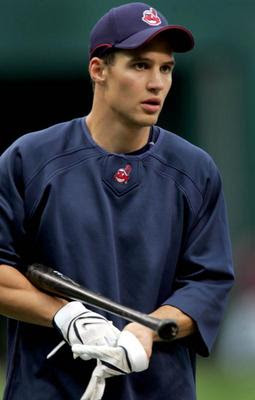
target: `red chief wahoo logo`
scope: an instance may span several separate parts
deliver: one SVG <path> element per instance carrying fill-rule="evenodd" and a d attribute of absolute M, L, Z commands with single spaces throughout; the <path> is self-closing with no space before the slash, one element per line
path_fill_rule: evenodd
<path fill-rule="evenodd" d="M 116 172 L 114 176 L 114 180 L 121 184 L 127 184 L 129 180 L 132 169 L 132 166 L 129 164 L 128 164 L 124 167 L 126 168 L 121 168 Z"/>
<path fill-rule="evenodd" d="M 156 26 L 161 24 L 161 20 L 159 16 L 157 15 L 157 11 L 155 9 L 151 8 L 149 9 L 151 10 L 145 10 L 143 13 L 143 15 L 142 20 L 148 24 L 152 26 Z"/>

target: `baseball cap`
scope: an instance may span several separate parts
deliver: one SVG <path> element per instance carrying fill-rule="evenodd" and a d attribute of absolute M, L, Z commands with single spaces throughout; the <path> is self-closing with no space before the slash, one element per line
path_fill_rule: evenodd
<path fill-rule="evenodd" d="M 159 12 L 154 8 L 144 3 L 136 2 L 126 4 L 110 9 L 105 15 L 101 17 L 92 29 L 90 34 L 89 57 L 99 56 L 109 49 L 134 49 L 148 42 L 161 32 L 167 32 L 172 48 L 174 52 L 186 52 L 190 50 L 194 47 L 194 39 L 190 30 L 183 26 L 177 25 L 169 25 L 167 19 Z"/>

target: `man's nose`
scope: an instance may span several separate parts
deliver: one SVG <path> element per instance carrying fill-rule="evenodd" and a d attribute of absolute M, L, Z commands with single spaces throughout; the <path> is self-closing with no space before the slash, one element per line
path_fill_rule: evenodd
<path fill-rule="evenodd" d="M 148 80 L 147 87 L 150 90 L 159 91 L 163 89 L 164 87 L 163 77 L 160 71 L 156 70 L 152 70 Z"/>

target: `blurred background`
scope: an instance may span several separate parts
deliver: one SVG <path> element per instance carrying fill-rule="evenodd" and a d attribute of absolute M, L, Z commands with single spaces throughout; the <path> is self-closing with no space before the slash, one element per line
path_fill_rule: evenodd
<path fill-rule="evenodd" d="M 148 3 L 162 12 L 168 19 L 169 23 L 184 25 L 191 29 L 196 39 L 196 47 L 191 53 L 176 55 L 177 64 L 174 74 L 174 83 L 160 118 L 159 124 L 198 145 L 210 153 L 219 167 L 223 178 L 229 217 L 237 282 L 231 295 L 227 311 L 210 359 L 198 359 L 198 400 L 224 399 L 255 400 L 255 394 L 255 290 L 255 215 L 254 211 L 255 193 L 255 158 L 253 154 L 255 147 L 255 51 L 255 0 L 161 0 Z M 94 0 L 0 0 L 0 89 L 1 97 L 0 154 L 17 138 L 28 132 L 41 129 L 58 122 L 85 115 L 91 108 L 91 87 L 87 71 L 87 55 L 88 35 L 94 23 L 111 7 L 126 3 L 126 1 Z M 4 380 L 5 356 L 5 319 L 0 317 L 0 366 L 1 386 Z"/>

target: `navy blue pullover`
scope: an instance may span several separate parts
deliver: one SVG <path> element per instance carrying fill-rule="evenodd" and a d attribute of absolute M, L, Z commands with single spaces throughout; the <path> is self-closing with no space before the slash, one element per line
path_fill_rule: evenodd
<path fill-rule="evenodd" d="M 102 149 L 92 139 L 82 117 L 41 131 L 25 135 L 16 141 L 0 158 L 0 263 L 13 266 L 22 271 L 28 263 L 38 262 L 54 267 L 90 289 L 132 308 L 148 313 L 165 304 L 175 306 L 194 319 L 199 332 L 188 338 L 169 343 L 155 343 L 149 369 L 143 372 L 107 379 L 104 400 L 195 400 L 195 363 L 196 353 L 207 357 L 215 340 L 226 303 L 227 294 L 233 283 L 231 249 L 220 175 L 213 161 L 207 153 L 174 134 L 155 126 L 151 130 L 154 144 L 140 152 L 128 154 L 112 154 Z M 67 344 L 52 359 L 46 360 L 46 356 L 61 339 L 59 333 L 52 329 L 10 319 L 8 323 L 8 373 L 4 400 L 78 400 L 83 393 L 95 365 L 94 361 L 73 360 L 70 348 Z M 105 312 L 105 314 L 121 330 L 126 322 Z"/>

